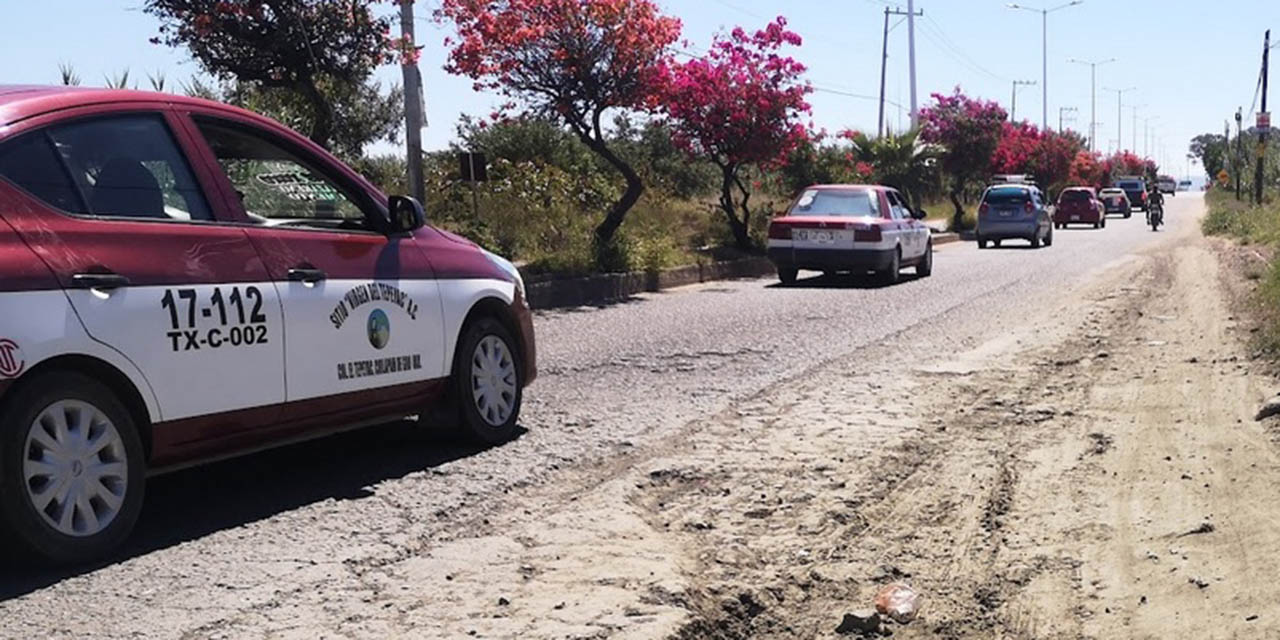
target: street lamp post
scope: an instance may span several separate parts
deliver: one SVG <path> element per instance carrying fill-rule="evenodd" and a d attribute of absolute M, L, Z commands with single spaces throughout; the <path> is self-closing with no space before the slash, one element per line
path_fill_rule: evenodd
<path fill-rule="evenodd" d="M 1091 107 L 1090 130 L 1089 141 L 1090 139 L 1090 151 L 1096 151 L 1096 68 L 1099 66 L 1117 61 L 1115 58 L 1097 61 L 1089 61 L 1072 58 L 1068 62 L 1087 65 L 1091 67 Z"/>
<path fill-rule="evenodd" d="M 1134 86 L 1121 89 L 1104 88 L 1104 90 L 1117 93 L 1117 112 L 1118 116 L 1117 125 L 1117 148 L 1122 147 L 1122 124 L 1123 120 L 1122 113 L 1122 98 L 1123 94 L 1136 89 Z"/>
<path fill-rule="evenodd" d="M 1049 128 L 1048 113 L 1047 55 L 1047 14 L 1063 9 L 1082 4 L 1084 0 L 1072 0 L 1071 2 L 1050 8 L 1039 8 L 1013 3 L 1008 4 L 1007 8 L 1039 12 L 1042 16 L 1042 128 L 1046 130 Z"/>

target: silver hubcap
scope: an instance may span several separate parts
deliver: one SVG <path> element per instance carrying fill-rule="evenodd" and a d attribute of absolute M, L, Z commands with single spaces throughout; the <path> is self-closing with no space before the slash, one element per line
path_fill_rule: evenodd
<path fill-rule="evenodd" d="M 490 335 L 485 337 L 477 344 L 472 358 L 471 379 L 475 406 L 486 422 L 495 427 L 503 425 L 511 416 L 515 408 L 516 394 L 516 378 L 515 363 L 507 346 L 500 338 Z"/>
<path fill-rule="evenodd" d="M 79 537 L 96 535 L 110 525 L 122 507 L 127 488 L 127 460 L 123 440 L 111 420 L 97 407 L 79 400 L 63 400 L 46 407 L 30 426 L 24 450 L 24 478 L 28 499 L 48 524 L 62 534 Z"/>

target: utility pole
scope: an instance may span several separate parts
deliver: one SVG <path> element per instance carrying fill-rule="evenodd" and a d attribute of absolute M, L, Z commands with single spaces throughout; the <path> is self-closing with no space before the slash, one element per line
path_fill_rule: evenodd
<path fill-rule="evenodd" d="M 406 127 L 407 164 L 410 194 L 420 203 L 425 205 L 425 189 L 423 177 L 421 132 L 425 124 L 420 71 L 417 65 L 417 52 L 414 36 L 414 23 L 413 0 L 400 0 L 400 19 L 402 35 L 402 65 L 404 88 Z"/>
<path fill-rule="evenodd" d="M 1070 112 L 1074 113 L 1078 112 L 1078 109 L 1074 107 L 1060 107 L 1059 112 L 1059 133 L 1064 133 L 1064 112 Z M 1075 120 L 1074 115 L 1072 120 Z"/>
<path fill-rule="evenodd" d="M 1237 139 L 1236 150 L 1231 160 L 1231 172 L 1235 177 L 1235 193 L 1237 201 L 1241 200 L 1242 195 L 1241 180 L 1241 174 L 1244 168 L 1240 166 L 1243 159 L 1242 152 L 1242 144 L 1243 140 L 1242 129 L 1242 107 L 1238 107 L 1235 117 L 1238 132 Z M 1224 145 L 1224 156 L 1230 154 L 1231 150 L 1229 131 L 1229 124 L 1227 130 L 1227 135 Z"/>
<path fill-rule="evenodd" d="M 917 85 L 915 35 L 915 30 L 914 26 L 916 13 L 914 6 L 914 0 L 908 0 L 908 9 L 907 14 L 909 46 L 910 104 L 910 111 L 911 125 L 914 130 L 918 125 Z"/>
<path fill-rule="evenodd" d="M 1132 112 L 1132 122 L 1133 126 L 1132 141 L 1132 146 L 1131 148 L 1132 152 L 1136 154 L 1138 149 L 1137 143 L 1138 121 L 1138 109 L 1148 106 L 1144 104 L 1142 105 L 1130 105 Z"/>
<path fill-rule="evenodd" d="M 1033 86 L 1037 83 L 1035 81 L 1013 80 L 1012 85 L 1011 113 L 1010 120 L 1011 123 L 1016 123 L 1016 100 L 1018 88 L 1021 86 Z"/>
<path fill-rule="evenodd" d="M 1042 17 L 1042 129 L 1049 129 L 1048 113 L 1047 48 L 1047 15 L 1051 13 L 1074 6 L 1082 4 L 1084 0 L 1073 0 L 1067 3 L 1051 8 L 1040 8 L 1027 6 L 1015 3 L 1007 4 L 1007 8 L 1023 10 L 1040 13 Z"/>
<path fill-rule="evenodd" d="M 1097 128 L 1096 111 L 1096 68 L 1101 65 L 1117 61 L 1113 58 L 1099 61 L 1088 61 L 1072 58 L 1068 62 L 1087 65 L 1091 67 L 1091 106 L 1090 129 L 1089 139 L 1090 145 L 1090 151 L 1096 151 L 1096 132 Z"/>
<path fill-rule="evenodd" d="M 884 31 L 882 49 L 882 63 L 880 85 L 878 129 L 878 136 L 882 137 L 884 135 L 885 123 L 885 95 L 887 60 L 887 40 L 889 32 L 889 23 L 890 15 L 899 15 L 906 16 L 907 12 L 886 7 L 884 10 Z M 915 15 L 923 15 L 923 11 L 917 11 Z"/>
<path fill-rule="evenodd" d="M 1143 157 L 1150 157 L 1151 154 L 1150 149 L 1150 141 L 1151 137 L 1150 130 L 1150 122 L 1153 120 L 1158 120 L 1160 116 L 1151 116 L 1143 119 L 1144 125 L 1144 136 Z"/>
<path fill-rule="evenodd" d="M 1117 95 L 1117 148 L 1121 147 L 1123 138 L 1122 133 L 1122 97 L 1124 93 L 1134 90 L 1135 86 L 1122 89 L 1115 89 L 1105 88 L 1103 90 L 1115 92 Z"/>
<path fill-rule="evenodd" d="M 1264 191 L 1264 171 L 1265 153 L 1268 136 L 1268 129 L 1259 128 L 1259 138 L 1257 154 L 1257 162 L 1255 178 L 1255 202 L 1261 205 Z M 1262 69 L 1261 102 L 1261 109 L 1260 114 L 1267 113 L 1268 70 L 1270 45 L 1270 30 L 1265 31 Z"/>

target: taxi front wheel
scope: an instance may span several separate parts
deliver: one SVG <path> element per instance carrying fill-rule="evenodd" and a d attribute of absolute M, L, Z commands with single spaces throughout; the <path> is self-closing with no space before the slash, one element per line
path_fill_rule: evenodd
<path fill-rule="evenodd" d="M 0 415 L 0 533 L 11 539 L 17 560 L 38 557 L 57 564 L 79 563 L 105 554 L 129 536 L 142 506 L 145 477 L 143 447 L 131 415 L 107 386 L 81 374 L 54 372 L 23 383 Z"/>
<path fill-rule="evenodd" d="M 503 324 L 492 318 L 485 317 L 474 321 L 465 328 L 455 354 L 454 373 L 451 385 L 452 405 L 458 413 L 461 435 L 469 439 L 489 444 L 499 444 L 510 440 L 514 434 L 522 401 L 523 371 L 513 337 Z"/>

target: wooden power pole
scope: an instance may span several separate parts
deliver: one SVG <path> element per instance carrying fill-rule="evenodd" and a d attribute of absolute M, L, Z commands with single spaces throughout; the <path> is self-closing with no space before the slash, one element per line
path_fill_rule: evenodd
<path fill-rule="evenodd" d="M 1263 199 L 1265 151 L 1267 143 L 1269 126 L 1269 121 L 1267 127 L 1259 127 L 1259 139 L 1257 155 L 1257 164 L 1255 178 L 1255 202 L 1261 204 Z M 1270 44 L 1270 29 L 1265 32 L 1261 83 L 1261 108 L 1260 115 L 1266 114 L 1269 119 L 1267 108 L 1268 71 Z"/>
<path fill-rule="evenodd" d="M 423 158 L 421 136 L 425 124 L 424 107 L 422 96 L 421 75 L 417 65 L 415 52 L 413 0 L 400 0 L 400 19 L 403 42 L 401 50 L 405 106 L 407 152 L 406 157 L 410 194 L 421 203 L 425 205 L 425 188 L 423 176 Z"/>

